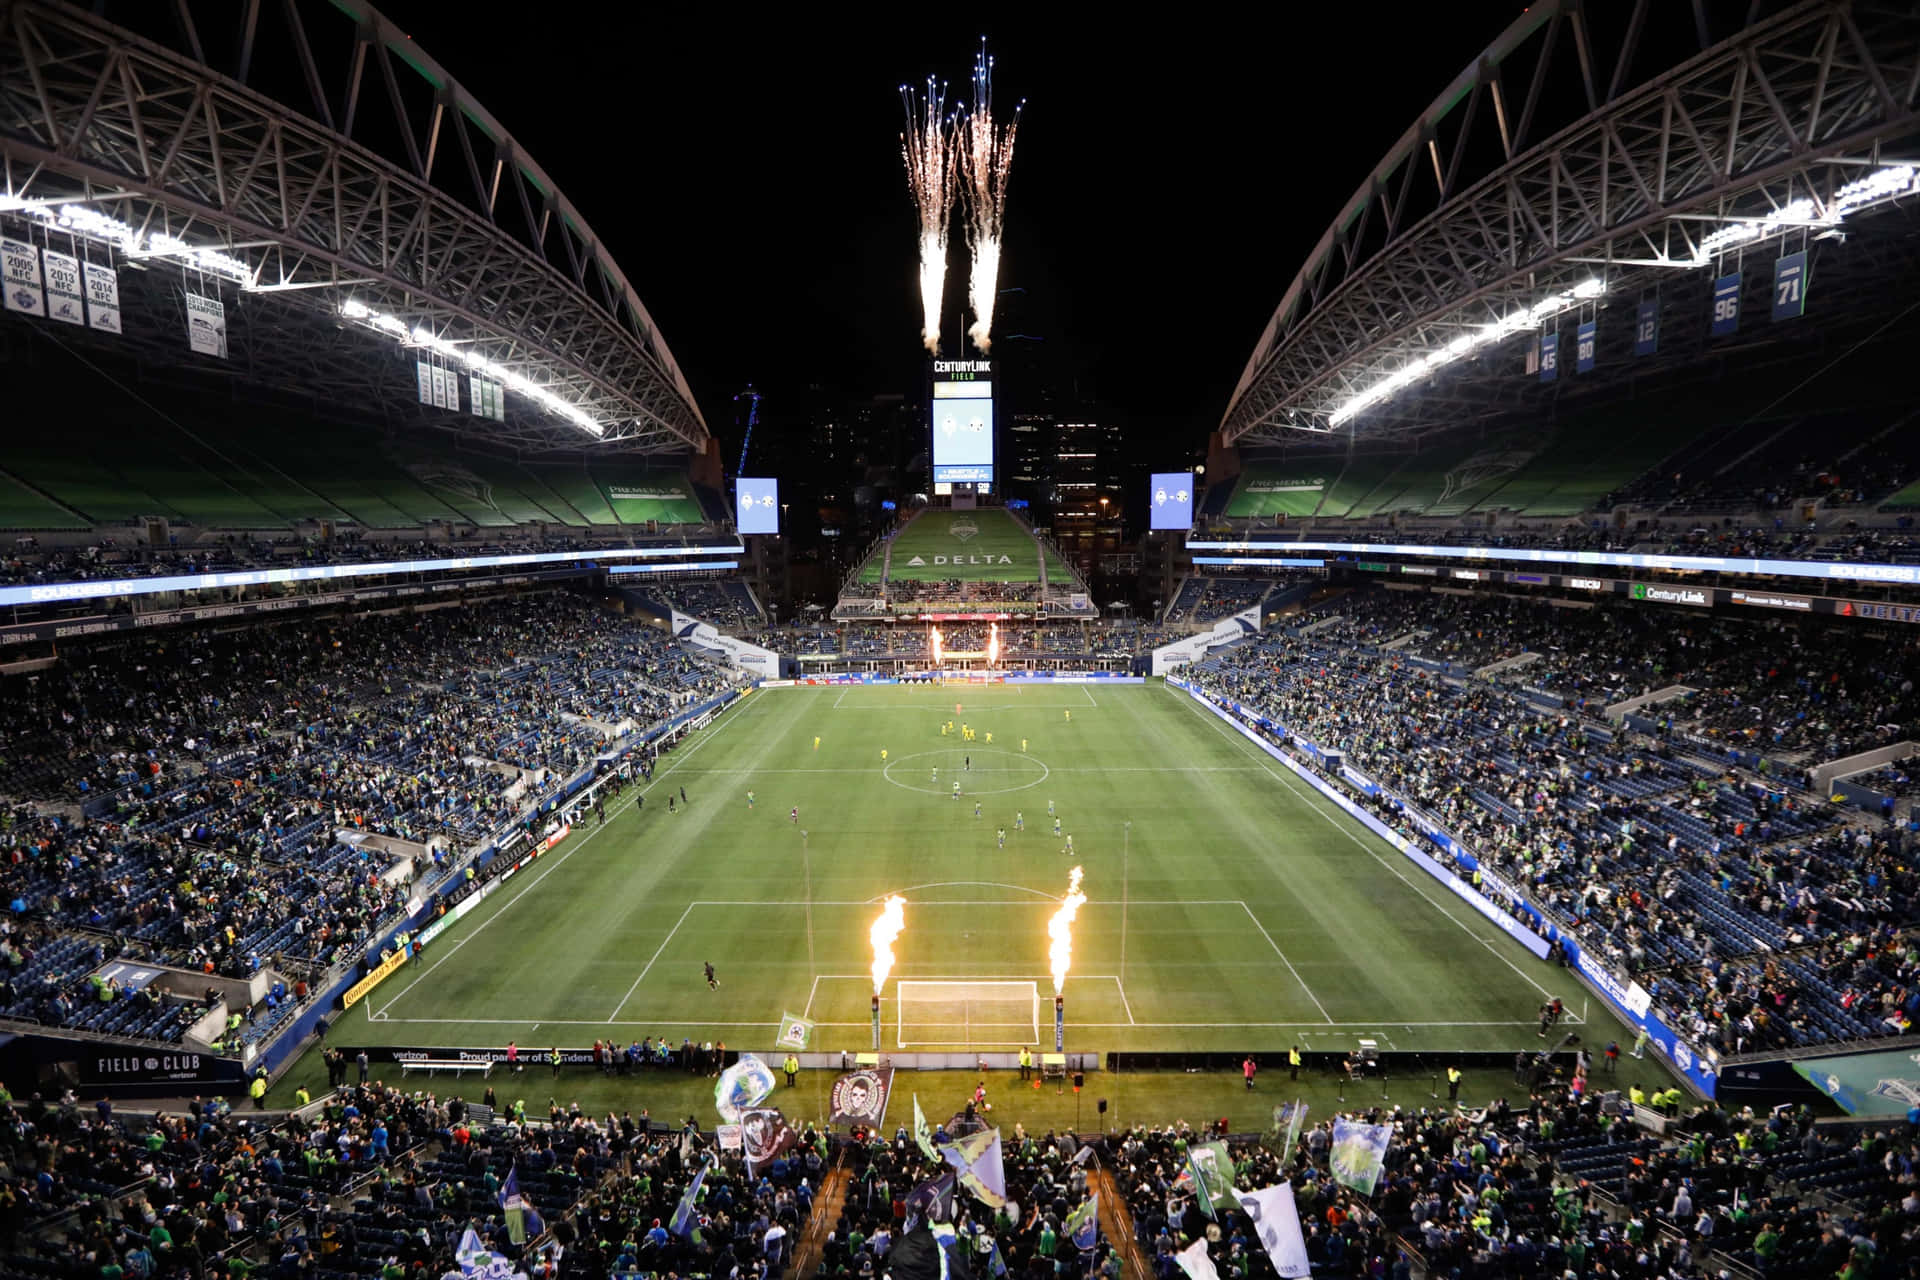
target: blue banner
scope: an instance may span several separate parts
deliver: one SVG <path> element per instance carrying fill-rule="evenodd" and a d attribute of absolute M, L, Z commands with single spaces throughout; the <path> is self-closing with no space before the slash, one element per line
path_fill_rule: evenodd
<path fill-rule="evenodd" d="M 1797 318 L 1804 314 L 1809 277 L 1807 251 L 1801 250 L 1781 256 L 1776 262 L 1773 283 L 1771 319 L 1778 320 Z"/>
<path fill-rule="evenodd" d="M 1712 292 L 1711 333 L 1715 337 L 1731 335 L 1738 331 L 1742 274 L 1737 270 L 1715 279 Z"/>
<path fill-rule="evenodd" d="M 1595 365 L 1595 351 L 1597 339 L 1597 323 L 1593 320 L 1588 320 L 1579 324 L 1576 333 L 1576 372 L 1580 374 L 1591 372 Z"/>
<path fill-rule="evenodd" d="M 1634 353 L 1636 357 L 1652 356 L 1658 350 L 1659 314 L 1657 301 L 1645 300 L 1638 304 L 1636 315 Z"/>
<path fill-rule="evenodd" d="M 1556 381 L 1558 375 L 1557 332 L 1542 334 L 1539 344 L 1538 377 L 1540 382 L 1544 383 Z"/>

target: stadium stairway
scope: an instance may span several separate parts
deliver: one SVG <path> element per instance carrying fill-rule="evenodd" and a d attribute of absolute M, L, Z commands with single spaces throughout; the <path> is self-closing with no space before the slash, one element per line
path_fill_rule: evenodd
<path fill-rule="evenodd" d="M 1102 1162 L 1096 1159 L 1088 1172 L 1088 1189 L 1099 1196 L 1100 1229 L 1105 1238 L 1121 1257 L 1123 1280 L 1154 1280 L 1155 1274 L 1138 1238 L 1128 1205 L 1125 1192 Z"/>
<path fill-rule="evenodd" d="M 824 1253 L 824 1245 L 838 1221 L 845 1202 L 850 1181 L 846 1146 L 838 1147 L 833 1163 L 828 1169 L 814 1198 L 811 1213 L 785 1273 L 786 1280 L 803 1280 L 817 1270 Z"/>

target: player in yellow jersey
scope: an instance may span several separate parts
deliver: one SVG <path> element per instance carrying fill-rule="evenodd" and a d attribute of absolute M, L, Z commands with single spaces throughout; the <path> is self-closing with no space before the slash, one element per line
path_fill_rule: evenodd
<path fill-rule="evenodd" d="M 1064 713 L 1066 722 L 1071 722 L 1071 710 L 1067 709 Z"/>
<path fill-rule="evenodd" d="M 888 750 L 882 747 L 880 755 L 884 765 L 888 758 Z"/>
<path fill-rule="evenodd" d="M 1028 749 L 1028 740 L 1025 738 L 1021 738 L 1021 745 L 1020 749 L 1024 754 Z"/>
<path fill-rule="evenodd" d="M 818 751 L 822 739 L 818 736 L 813 737 L 813 750 Z"/>
<path fill-rule="evenodd" d="M 986 744 L 991 744 L 992 740 L 992 731 L 987 731 L 984 736 Z"/>

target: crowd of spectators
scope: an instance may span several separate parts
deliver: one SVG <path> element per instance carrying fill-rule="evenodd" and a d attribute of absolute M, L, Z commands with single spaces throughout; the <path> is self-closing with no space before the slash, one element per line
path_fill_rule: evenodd
<path fill-rule="evenodd" d="M 1214 655 L 1193 672 L 1204 689 L 1254 709 L 1289 735 L 1337 751 L 1396 798 L 1384 805 L 1411 838 L 1422 838 L 1394 805 L 1417 808 L 1523 893 L 1531 907 L 1646 986 L 1670 1023 L 1719 1054 L 1898 1033 L 1920 1014 L 1920 970 L 1911 957 L 1911 925 L 1920 915 L 1920 876 L 1910 869 L 1915 833 L 1827 805 L 1774 779 L 1739 769 L 1685 741 L 1627 732 L 1493 684 L 1451 677 L 1361 635 L 1332 636 L 1330 629 L 1306 635 L 1275 633 Z M 1341 615 L 1356 632 L 1366 604 L 1348 600 Z M 1837 945 L 1853 958 L 1844 969 L 1822 955 Z M 1389 614 L 1406 610 L 1406 600 L 1387 600 Z"/>
<path fill-rule="evenodd" d="M 739 634 L 747 629 L 759 626 L 762 621 L 761 613 L 745 583 L 736 579 L 713 579 L 650 584 L 646 593 L 664 606 L 709 623 L 728 634 Z"/>
<path fill-rule="evenodd" d="M 46 1022 L 175 1040 L 197 1010 L 86 982 L 101 960 L 125 955 L 240 978 L 270 968 L 304 979 L 353 960 L 450 872 L 455 853 L 504 828 L 565 779 L 592 765 L 616 723 L 646 727 L 726 688 L 726 677 L 657 630 L 603 612 L 585 599 L 558 591 L 490 601 L 462 609 L 220 633 L 172 633 L 72 650 L 57 666 L 0 683 L 0 785 L 20 800 L 0 812 L 0 900 L 10 907 L 0 978 L 0 1009 Z M 393 837 L 415 847 L 410 856 L 387 852 L 372 836 Z M 274 1002 L 275 1021 L 292 1014 L 294 1002 Z"/>

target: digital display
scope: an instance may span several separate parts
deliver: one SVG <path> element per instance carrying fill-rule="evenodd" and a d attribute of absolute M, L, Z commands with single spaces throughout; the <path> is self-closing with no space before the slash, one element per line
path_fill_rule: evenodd
<path fill-rule="evenodd" d="M 1155 530 L 1186 530 L 1192 527 L 1193 489 L 1193 472 L 1155 473 L 1151 476 L 1149 497 L 1151 517 L 1150 527 Z"/>
<path fill-rule="evenodd" d="M 779 534 L 779 504 L 777 480 L 770 478 L 753 478 L 741 477 L 736 480 L 736 525 L 740 534 Z"/>
<path fill-rule="evenodd" d="M 994 430 L 992 384 L 985 362 L 940 362 L 967 365 L 966 377 L 939 377 L 940 372 L 958 372 L 937 369 L 932 391 L 933 480 L 938 483 L 991 484 L 994 479 Z"/>

